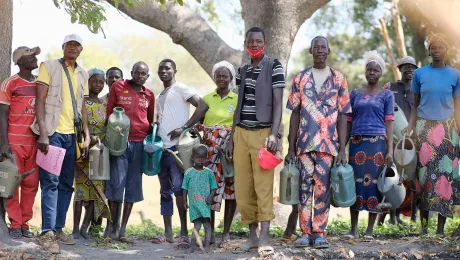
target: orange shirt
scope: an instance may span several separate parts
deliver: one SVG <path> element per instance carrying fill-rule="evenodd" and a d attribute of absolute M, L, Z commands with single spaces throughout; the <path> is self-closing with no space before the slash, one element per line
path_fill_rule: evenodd
<path fill-rule="evenodd" d="M 9 106 L 8 125 L 8 139 L 10 145 L 35 146 L 37 140 L 35 135 L 29 126 L 34 122 L 35 115 L 36 81 L 30 82 L 21 78 L 17 75 L 13 75 L 2 83 L 0 89 L 0 104 L 4 104 Z"/>

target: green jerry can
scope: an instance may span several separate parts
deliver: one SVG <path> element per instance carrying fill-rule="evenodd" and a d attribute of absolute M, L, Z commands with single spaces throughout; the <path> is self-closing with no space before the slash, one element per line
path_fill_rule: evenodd
<path fill-rule="evenodd" d="M 348 164 L 344 165 L 340 164 L 331 168 L 330 176 L 330 180 L 332 189 L 332 196 L 335 206 L 340 207 L 350 207 L 355 203 L 356 199 L 356 190 L 354 178 L 354 172 L 352 166 Z"/>
<path fill-rule="evenodd" d="M 157 128 L 157 124 L 154 124 L 152 134 L 146 137 L 143 142 L 144 146 L 144 151 L 142 157 L 142 167 L 143 173 L 149 176 L 154 176 L 158 174 L 161 170 L 161 166 L 162 150 L 164 146 L 163 142 L 159 136 L 156 136 Z"/>
<path fill-rule="evenodd" d="M 225 150 L 227 146 L 230 141 L 230 134 L 228 134 L 223 143 L 221 146 L 221 151 L 219 155 L 220 155 L 221 163 L 222 163 L 223 173 L 225 178 L 230 178 L 234 177 L 234 167 L 233 162 L 228 162 L 225 154 Z"/>
<path fill-rule="evenodd" d="M 89 149 L 89 180 L 94 181 L 101 181 L 110 180 L 110 166 L 109 153 L 109 149 L 104 146 L 101 142 L 99 138 L 97 138 L 98 142 Z"/>
<path fill-rule="evenodd" d="M 0 156 L 0 197 L 7 198 L 12 198 L 15 190 L 19 186 L 18 180 L 20 176 L 18 175 L 19 170 L 16 163 L 14 155 L 9 155 L 8 159 Z"/>
<path fill-rule="evenodd" d="M 115 156 L 121 156 L 125 151 L 127 147 L 130 126 L 130 122 L 129 118 L 125 114 L 124 109 L 119 107 L 115 107 L 112 114 L 108 117 L 107 130 L 105 138 L 105 146 L 109 149 L 110 155 Z"/>
<path fill-rule="evenodd" d="M 189 133 L 190 128 L 183 131 L 179 138 L 177 145 L 176 144 L 177 151 L 175 152 L 169 149 L 163 149 L 167 152 L 173 157 L 183 172 L 192 167 L 193 166 L 192 157 L 192 148 L 202 143 L 202 139 L 200 135 L 193 135 Z"/>
<path fill-rule="evenodd" d="M 286 205 L 295 205 L 299 203 L 300 177 L 300 171 L 296 168 L 295 164 L 291 161 L 291 162 L 283 167 L 280 173 L 279 203 Z"/>

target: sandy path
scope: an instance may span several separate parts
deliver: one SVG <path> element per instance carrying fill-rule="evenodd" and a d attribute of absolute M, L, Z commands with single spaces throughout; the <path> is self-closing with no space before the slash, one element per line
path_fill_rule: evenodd
<path fill-rule="evenodd" d="M 212 260 L 249 259 L 263 259 L 258 257 L 256 250 L 252 250 L 248 253 L 235 253 L 235 249 L 244 241 L 240 238 L 234 238 L 230 247 L 224 250 L 213 246 L 213 252 L 209 254 L 199 252 L 187 254 L 183 251 L 175 249 L 173 245 L 155 245 L 147 241 L 136 241 L 135 245 L 125 250 L 109 249 L 90 246 L 91 241 L 83 241 L 79 240 L 75 246 L 61 246 L 62 253 L 54 256 L 42 252 L 36 244 L 32 242 L 24 243 L 13 248 L 2 248 L 0 243 L 0 259 L 79 259 L 102 260 L 108 259 L 115 260 L 168 259 L 184 259 L 197 260 L 208 259 Z M 327 238 L 332 245 L 328 250 L 303 249 L 295 248 L 290 244 L 286 244 L 277 239 L 273 239 L 271 244 L 275 246 L 275 255 L 267 259 L 295 259 L 342 259 L 349 258 L 353 255 L 354 259 L 423 259 L 456 259 L 460 259 L 460 252 L 446 250 L 438 243 L 425 242 L 413 237 L 408 237 L 397 239 L 366 241 L 359 239 L 350 241 L 335 237 Z"/>

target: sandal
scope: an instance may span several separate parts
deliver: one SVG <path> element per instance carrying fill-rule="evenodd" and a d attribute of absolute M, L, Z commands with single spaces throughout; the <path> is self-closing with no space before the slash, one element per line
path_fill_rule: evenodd
<path fill-rule="evenodd" d="M 291 237 L 285 237 L 283 236 L 281 240 L 286 243 L 293 242 L 295 242 L 296 241 L 298 237 L 294 234 L 292 234 Z"/>
<path fill-rule="evenodd" d="M 258 249 L 259 256 L 264 258 L 268 256 L 270 256 L 274 254 L 274 250 L 272 246 L 266 245 L 264 246 L 259 246 Z"/>
<path fill-rule="evenodd" d="M 245 242 L 241 245 L 240 244 L 240 249 L 245 252 L 249 252 L 250 250 L 251 249 L 256 248 L 259 246 L 253 242 L 252 242 L 249 240 Z"/>
<path fill-rule="evenodd" d="M 126 237 L 122 236 L 118 238 L 118 240 L 123 243 L 130 244 L 134 244 L 134 241 Z"/>
<path fill-rule="evenodd" d="M 374 239 L 374 237 L 369 235 L 365 235 L 364 238 L 364 240 L 371 241 L 375 240 Z"/>
<path fill-rule="evenodd" d="M 150 241 L 155 244 L 161 244 L 170 243 L 172 242 L 168 241 L 164 234 L 160 234 L 162 235 L 159 235 L 155 237 Z"/>
<path fill-rule="evenodd" d="M 298 248 L 302 248 L 307 247 L 310 245 L 310 238 L 306 236 L 303 236 L 299 238 L 295 241 L 294 246 Z"/>
<path fill-rule="evenodd" d="M 35 235 L 27 228 L 21 228 L 21 232 L 23 237 L 30 238 L 34 238 Z"/>
<path fill-rule="evenodd" d="M 219 248 L 224 248 L 229 244 L 230 240 L 231 239 L 224 239 L 226 240 L 221 240 L 221 242 L 219 244 Z"/>
<path fill-rule="evenodd" d="M 22 236 L 21 228 L 13 228 L 15 229 L 10 229 L 9 232 L 9 236 L 13 239 L 18 239 L 22 238 L 23 234 Z"/>
<path fill-rule="evenodd" d="M 319 237 L 314 240 L 314 245 L 312 246 L 316 249 L 322 249 L 329 248 L 329 244 L 326 240 L 325 238 Z"/>
<path fill-rule="evenodd" d="M 180 249 L 188 249 L 190 246 L 190 240 L 188 236 L 182 236 L 178 238 L 177 243 L 178 241 L 177 248 Z"/>

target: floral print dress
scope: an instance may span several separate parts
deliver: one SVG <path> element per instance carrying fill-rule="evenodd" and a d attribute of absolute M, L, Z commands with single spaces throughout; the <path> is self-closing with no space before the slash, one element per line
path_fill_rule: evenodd
<path fill-rule="evenodd" d="M 76 184 L 74 200 L 77 201 L 94 201 L 94 218 L 97 219 L 100 217 L 110 218 L 110 215 L 106 197 L 104 193 L 105 188 L 103 181 L 91 181 L 88 179 L 89 169 L 89 161 L 87 157 L 83 162 L 76 164 L 75 181 Z M 88 125 L 91 136 L 98 136 L 103 143 L 106 131 L 105 122 L 106 124 L 106 103 L 99 103 L 88 100 L 85 100 L 86 108 L 88 115 Z"/>

